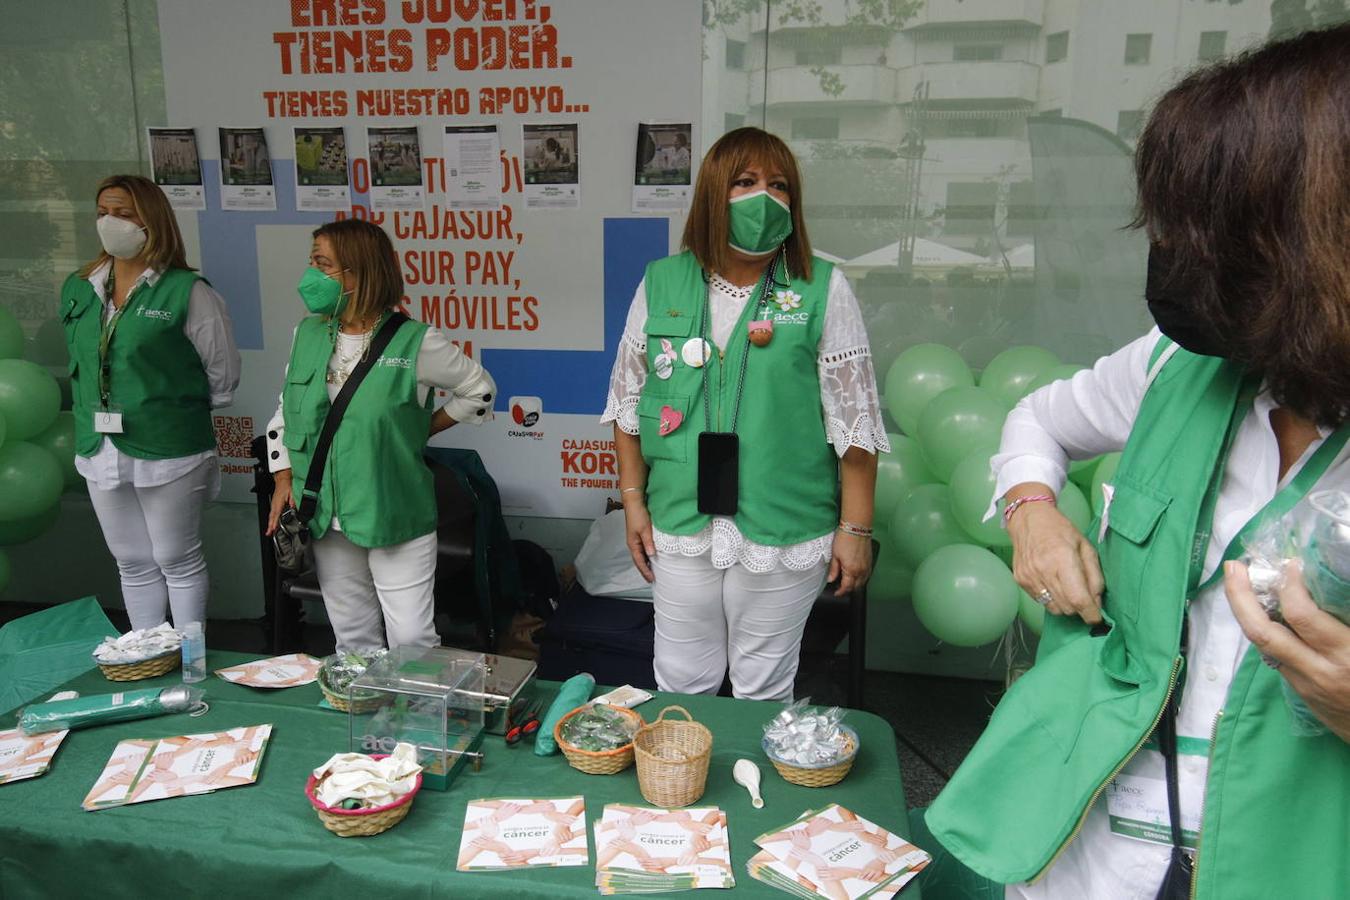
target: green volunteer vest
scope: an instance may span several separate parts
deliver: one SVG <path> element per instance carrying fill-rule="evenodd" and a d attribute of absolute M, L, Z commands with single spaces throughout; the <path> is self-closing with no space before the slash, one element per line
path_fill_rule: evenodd
<path fill-rule="evenodd" d="M 747 325 L 758 309 L 758 291 L 750 298 L 729 339 L 724 358 L 715 350 L 706 364 L 712 431 L 730 431 L 742 355 L 749 352 L 736 431 L 739 438 L 739 500 L 735 523 L 742 534 L 761 545 L 782 546 L 803 542 L 831 532 L 838 520 L 838 461 L 827 440 L 821 405 L 817 361 L 832 265 L 816 258 L 811 282 L 793 280 L 789 289 L 800 296 L 800 308 L 785 310 L 770 306 L 774 337 L 766 347 L 746 347 Z M 638 404 L 641 448 L 649 469 L 647 486 L 648 506 L 655 526 L 670 534 L 689 535 L 700 531 L 712 518 L 697 511 L 697 435 L 705 430 L 703 369 L 685 364 L 680 352 L 687 342 L 698 339 L 706 302 L 706 288 L 701 269 L 692 254 L 687 252 L 648 264 L 644 279 L 647 302 L 646 332 L 648 373 Z M 667 406 L 683 415 L 682 425 L 663 437 L 659 433 L 661 410 Z M 657 362 L 668 344 L 675 354 L 669 378 L 659 378 Z"/>
<path fill-rule="evenodd" d="M 211 415 L 209 383 L 201 359 L 183 331 L 192 288 L 200 276 L 187 270 L 169 269 L 153 285 L 143 284 L 134 291 L 117 324 L 109 351 L 111 407 L 123 413 L 123 433 L 108 435 L 120 452 L 142 459 L 164 459 L 188 456 L 216 447 Z M 99 382 L 99 347 L 104 308 L 88 279 L 72 273 L 62 285 L 61 314 L 69 353 L 76 454 L 87 457 L 97 453 L 105 436 L 93 430 L 93 412 L 100 407 Z"/>
<path fill-rule="evenodd" d="M 336 514 L 344 535 L 358 546 L 373 548 L 401 543 L 434 531 L 438 520 L 432 476 L 421 455 L 429 437 L 433 396 L 429 393 L 425 403 L 419 403 L 415 363 L 428 326 L 411 320 L 401 326 L 353 396 L 334 435 L 323 476 L 315 514 L 309 525 L 314 538 L 322 537 Z M 330 407 L 326 380 L 333 344 L 329 321 L 316 315 L 303 318 L 296 332 L 282 396 L 284 430 L 283 443 L 288 448 L 293 471 L 293 487 L 298 499 L 305 483 L 311 456 Z"/>
<path fill-rule="evenodd" d="M 1180 636 L 1190 562 L 1201 508 L 1238 395 L 1241 374 L 1228 362 L 1178 350 L 1146 394 L 1117 471 L 1106 536 L 1097 546 L 1107 587 L 1102 611 L 1112 630 L 1097 637 L 1077 617 L 1047 616 L 1035 666 L 1004 696 L 978 743 L 927 813 L 926 823 L 939 841 L 975 871 L 1005 884 L 1033 879 L 1046 869 L 1074 836 L 1089 807 L 1145 741 L 1160 718 L 1168 686 L 1178 676 Z M 1204 898 L 1341 896 L 1350 882 L 1350 803 L 1350 746 L 1333 735 L 1309 738 L 1293 736 L 1278 674 L 1262 664 L 1254 648 L 1247 649 L 1214 732 L 1196 871 L 1195 896 Z"/>

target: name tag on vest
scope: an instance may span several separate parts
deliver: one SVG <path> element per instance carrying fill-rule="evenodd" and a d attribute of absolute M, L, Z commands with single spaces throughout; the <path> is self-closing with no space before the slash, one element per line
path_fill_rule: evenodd
<path fill-rule="evenodd" d="M 96 410 L 93 415 L 94 432 L 104 434 L 123 434 L 123 417 L 121 411 L 103 410 Z"/>

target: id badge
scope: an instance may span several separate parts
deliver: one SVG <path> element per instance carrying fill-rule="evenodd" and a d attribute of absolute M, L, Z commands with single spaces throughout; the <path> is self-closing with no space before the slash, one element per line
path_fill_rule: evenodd
<path fill-rule="evenodd" d="M 729 516 L 737 513 L 739 438 L 734 432 L 726 433 L 702 432 L 698 437 L 697 499 L 699 512 L 704 514 Z"/>
<path fill-rule="evenodd" d="M 96 433 L 107 434 L 123 434 L 123 416 L 121 410 L 101 408 L 95 410 L 93 414 L 93 425 Z"/>
<path fill-rule="evenodd" d="M 1115 834 L 1160 845 L 1171 846 L 1170 816 L 1163 756 L 1155 750 L 1142 749 L 1109 786 L 1105 795 L 1110 829 Z M 1179 797 L 1182 813 L 1182 845 L 1193 850 L 1198 846 L 1201 806 L 1208 765 L 1208 754 L 1179 750 L 1178 772 L 1186 771 L 1191 777 L 1180 778 Z M 1195 744 L 1208 744 L 1202 739 L 1193 739 Z"/>

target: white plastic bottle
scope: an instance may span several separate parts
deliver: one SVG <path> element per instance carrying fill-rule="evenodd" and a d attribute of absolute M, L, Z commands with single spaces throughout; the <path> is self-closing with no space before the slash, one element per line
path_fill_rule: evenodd
<path fill-rule="evenodd" d="M 206 677 L 206 648 L 203 622 L 187 622 L 182 631 L 182 679 L 184 683 L 194 683 L 203 681 Z"/>

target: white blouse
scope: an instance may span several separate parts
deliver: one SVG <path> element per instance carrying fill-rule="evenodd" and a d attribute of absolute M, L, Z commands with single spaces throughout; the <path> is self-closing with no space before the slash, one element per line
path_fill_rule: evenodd
<path fill-rule="evenodd" d="M 890 452 L 865 327 L 858 304 L 844 275 L 836 267 L 829 282 L 826 312 L 817 360 L 821 403 L 829 442 L 841 458 L 849 447 L 860 447 L 869 452 Z M 793 570 L 804 570 L 831 558 L 833 532 L 798 544 L 780 547 L 758 544 L 742 536 L 731 517 L 714 517 L 711 523 L 694 536 L 669 535 L 653 527 L 653 537 L 657 550 L 695 557 L 711 551 L 713 566 L 725 569 L 738 562 L 753 572 L 767 572 L 779 563 Z M 645 321 L 647 306 L 644 283 L 635 291 L 611 377 L 602 424 L 614 423 L 627 434 L 638 435 L 637 404 L 647 376 Z M 755 286 L 738 287 L 715 275 L 709 281 L 711 340 L 723 350 Z"/>

